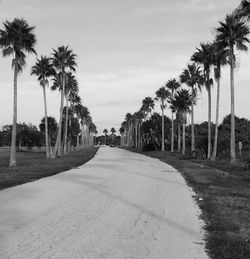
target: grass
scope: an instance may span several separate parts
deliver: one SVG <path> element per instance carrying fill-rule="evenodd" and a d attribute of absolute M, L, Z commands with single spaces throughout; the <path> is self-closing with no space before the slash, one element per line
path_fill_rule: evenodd
<path fill-rule="evenodd" d="M 14 186 L 29 182 L 34 181 L 41 178 L 51 176 L 81 165 L 87 162 L 94 157 L 98 149 L 99 148 L 94 147 L 92 148 L 87 148 L 83 150 L 70 153 L 66 155 L 61 158 L 53 159 L 45 159 L 45 152 L 32 152 L 27 151 L 17 152 L 17 168 L 9 168 L 9 151 L 6 149 L 0 149 L 0 190 Z"/>
<path fill-rule="evenodd" d="M 192 187 L 196 195 L 196 200 L 202 212 L 201 218 L 204 220 L 206 233 L 206 248 L 211 258 L 223 258 L 227 259 L 250 258 L 250 171 L 245 162 L 237 165 L 233 165 L 228 162 L 224 161 L 193 160 L 176 153 L 154 151 L 156 152 L 139 152 L 139 153 L 156 158 L 171 165 L 181 173 L 190 187 Z M 249 155 L 245 159 L 249 161 Z M 131 150 L 137 152 L 136 150 Z"/>

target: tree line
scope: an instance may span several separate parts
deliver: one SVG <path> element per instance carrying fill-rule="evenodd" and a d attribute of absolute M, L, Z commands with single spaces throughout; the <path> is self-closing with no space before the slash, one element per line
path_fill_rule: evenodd
<path fill-rule="evenodd" d="M 182 153 L 185 154 L 186 148 L 186 131 L 187 115 L 191 114 L 191 127 L 190 125 L 191 141 L 190 146 L 191 154 L 195 156 L 197 150 L 196 145 L 194 117 L 198 94 L 205 88 L 208 94 L 207 143 L 207 148 L 206 155 L 208 159 L 215 160 L 217 155 L 218 141 L 219 117 L 220 91 L 220 86 L 221 70 L 222 66 L 229 65 L 230 69 L 230 101 L 231 105 L 230 124 L 230 161 L 234 164 L 236 160 L 235 115 L 235 99 L 234 101 L 235 84 L 234 75 L 237 64 L 236 51 L 248 51 L 249 38 L 250 33 L 248 23 L 250 16 L 250 3 L 246 0 L 242 0 L 239 6 L 231 14 L 226 15 L 225 19 L 219 22 L 219 26 L 215 29 L 216 33 L 213 42 L 201 43 L 191 57 L 188 65 L 180 74 L 178 78 L 169 79 L 166 84 L 157 90 L 154 98 L 150 97 L 143 99 L 141 108 L 133 114 L 127 113 L 124 121 L 121 125 L 120 132 L 122 136 L 122 145 L 133 146 L 136 148 L 142 148 L 151 141 L 158 142 L 157 138 L 154 138 L 150 132 L 146 134 L 142 130 L 142 126 L 152 119 L 152 111 L 155 105 L 155 101 L 160 102 L 161 114 L 161 150 L 165 150 L 165 126 L 164 111 L 167 107 L 172 111 L 171 124 L 171 145 L 170 150 L 174 153 L 174 142 L 176 134 L 174 128 L 176 124 L 178 142 L 177 140 L 178 151 L 182 148 Z M 216 118 L 212 138 L 211 105 L 211 86 L 216 83 L 217 88 L 216 111 Z M 152 127 L 150 131 L 154 132 L 156 128 Z"/>
<path fill-rule="evenodd" d="M 76 78 L 76 54 L 67 46 L 63 45 L 53 49 L 50 56 L 41 55 L 39 58 L 38 56 L 36 62 L 31 69 L 31 75 L 36 76 L 39 83 L 43 90 L 44 108 L 44 115 L 46 158 L 53 158 L 60 157 L 68 152 L 72 150 L 72 137 L 69 133 L 74 123 L 79 124 L 80 132 L 77 136 L 77 149 L 93 145 L 93 135 L 97 132 L 95 124 L 93 122 L 88 108 L 82 105 L 81 99 L 79 95 L 79 84 Z M 11 65 L 14 71 L 14 88 L 13 123 L 11 127 L 11 138 L 10 167 L 16 167 L 16 161 L 17 125 L 17 83 L 18 77 L 23 70 L 26 64 L 26 58 L 27 54 L 33 54 L 37 55 L 35 48 L 37 41 L 35 30 L 35 26 L 30 26 L 26 20 L 21 18 L 16 18 L 12 21 L 6 20 L 3 24 L 3 29 L 0 29 L 0 47 L 2 50 L 2 57 L 13 56 Z M 56 142 L 51 153 L 49 147 L 48 114 L 47 110 L 46 89 L 50 84 L 52 90 L 58 90 L 61 92 L 60 113 L 57 131 Z"/>

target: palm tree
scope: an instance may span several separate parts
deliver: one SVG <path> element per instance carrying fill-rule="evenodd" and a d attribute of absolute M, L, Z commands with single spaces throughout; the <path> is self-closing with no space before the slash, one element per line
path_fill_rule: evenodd
<path fill-rule="evenodd" d="M 121 124 L 121 128 L 120 132 L 122 137 L 121 145 L 126 146 L 128 146 L 128 135 L 127 137 L 128 131 L 128 125 L 126 121 L 123 121 Z"/>
<path fill-rule="evenodd" d="M 217 84 L 217 92 L 216 109 L 216 113 L 215 130 L 214 141 L 213 150 L 211 158 L 211 160 L 215 160 L 217 153 L 218 132 L 219 111 L 220 95 L 220 86 L 221 70 L 221 66 L 226 65 L 227 63 L 227 58 L 226 60 L 227 52 L 226 53 L 225 49 L 221 48 L 217 42 L 214 42 L 214 51 L 215 49 L 214 55 L 213 62 L 214 60 L 213 66 L 214 64 L 214 77 Z"/>
<path fill-rule="evenodd" d="M 166 84 L 167 89 L 169 89 L 171 93 L 170 100 L 169 100 L 171 103 L 171 99 L 172 100 L 177 89 L 181 86 L 179 82 L 175 79 L 170 79 Z M 172 109 L 171 120 L 171 125 L 172 123 L 171 128 L 171 152 L 174 152 L 174 113 Z"/>
<path fill-rule="evenodd" d="M 88 130 L 89 130 L 88 128 L 92 120 L 90 114 L 89 110 L 86 106 L 82 106 L 82 108 L 80 112 L 81 123 L 82 137 L 82 148 L 86 147 L 88 144 Z"/>
<path fill-rule="evenodd" d="M 142 108 L 141 108 L 144 112 L 145 113 L 145 117 L 148 118 L 149 114 L 151 113 L 154 108 L 154 100 L 150 97 L 145 97 L 142 102 Z"/>
<path fill-rule="evenodd" d="M 56 135 L 57 131 L 57 126 L 58 126 L 56 121 L 54 117 L 48 116 L 47 119 L 48 138 L 49 151 L 50 155 L 49 154 L 50 158 L 52 154 L 52 141 Z M 44 119 L 43 117 L 39 126 L 41 132 L 44 133 L 45 133 L 46 128 L 45 123 L 45 116 Z"/>
<path fill-rule="evenodd" d="M 106 144 L 106 137 L 107 139 L 108 130 L 105 128 L 103 131 L 103 132 L 105 136 L 105 146 Z"/>
<path fill-rule="evenodd" d="M 75 113 L 78 120 L 79 125 L 81 125 L 81 118 L 82 110 L 84 109 L 82 104 L 80 102 L 75 105 L 74 106 L 74 113 Z M 77 136 L 77 142 L 76 149 L 79 150 L 80 148 L 80 137 L 81 133 L 80 132 Z"/>
<path fill-rule="evenodd" d="M 119 128 L 119 132 L 121 136 L 120 146 L 124 146 L 125 142 L 124 144 L 124 137 L 125 129 L 121 124 L 120 130 Z"/>
<path fill-rule="evenodd" d="M 94 137 L 98 132 L 97 133 L 97 128 L 95 124 L 92 122 L 91 122 L 89 126 L 90 138 L 90 146 L 94 146 L 95 145 L 95 141 Z"/>
<path fill-rule="evenodd" d="M 217 32 L 216 41 L 221 45 L 227 50 L 229 50 L 229 54 L 230 76 L 231 100 L 231 130 L 230 145 L 230 149 L 231 163 L 235 163 L 236 158 L 235 149 L 235 115 L 234 92 L 234 70 L 236 66 L 235 48 L 242 51 L 248 51 L 248 47 L 245 44 L 250 42 L 248 38 L 249 34 L 249 29 L 244 22 L 237 18 L 233 15 L 227 15 L 224 22 L 220 21 L 220 26 L 216 30 Z"/>
<path fill-rule="evenodd" d="M 74 71 L 75 71 L 76 63 L 75 61 L 76 57 L 72 50 L 68 49 L 68 46 L 62 46 L 52 50 L 55 51 L 51 54 L 53 55 L 52 62 L 60 77 L 59 84 L 60 82 L 61 95 L 60 116 L 59 120 L 59 124 L 57 138 L 55 149 L 53 155 L 53 159 L 57 156 L 61 157 L 62 153 L 61 141 L 62 131 L 62 120 L 64 103 L 65 89 L 65 84 L 66 74 L 67 70 Z"/>
<path fill-rule="evenodd" d="M 247 0 L 241 0 L 240 5 L 234 10 L 233 15 L 237 16 L 235 17 L 240 19 L 249 20 L 250 18 L 250 2 Z"/>
<path fill-rule="evenodd" d="M 112 142 L 114 142 L 114 135 L 116 132 L 115 128 L 113 126 L 110 131 L 111 131 L 112 137 Z"/>
<path fill-rule="evenodd" d="M 70 121 L 69 118 L 69 107 L 68 102 L 70 101 L 69 96 L 72 95 L 70 96 L 77 94 L 79 90 L 78 83 L 74 75 L 70 72 L 67 72 L 65 78 L 65 93 L 66 109 L 65 126 L 64 133 L 63 152 L 65 154 L 67 153 L 67 149 L 68 131 L 68 122 Z"/>
<path fill-rule="evenodd" d="M 171 108 L 175 110 L 181 115 L 182 127 L 183 131 L 182 136 L 183 143 L 182 141 L 182 153 L 184 156 L 185 152 L 185 133 L 186 117 L 187 113 L 189 113 L 191 112 L 190 107 L 192 104 L 193 97 L 188 90 L 182 89 L 178 91 L 177 92 L 174 97 L 174 98 L 171 103 L 172 103 Z"/>
<path fill-rule="evenodd" d="M 86 146 L 89 147 L 90 147 L 91 136 L 90 127 L 93 122 L 92 123 L 92 118 L 90 114 L 90 112 L 85 118 L 85 122 L 86 128 L 85 133 L 86 131 L 85 137 L 86 135 L 86 139 L 85 143 L 86 141 Z"/>
<path fill-rule="evenodd" d="M 137 148 L 141 148 L 141 127 L 142 121 L 144 117 L 144 114 L 142 110 L 140 108 L 140 110 L 134 113 L 135 125 L 135 147 Z"/>
<path fill-rule="evenodd" d="M 165 127 L 164 126 L 164 110 L 166 107 L 166 101 L 168 97 L 169 99 L 170 93 L 165 87 L 162 87 L 158 89 L 155 94 L 156 94 L 156 96 L 155 100 L 160 101 L 161 105 L 160 105 L 162 113 L 162 133 L 161 150 L 164 151 L 165 149 L 165 144 L 164 131 Z"/>
<path fill-rule="evenodd" d="M 203 70 L 205 82 L 205 86 L 208 93 L 208 145 L 207 158 L 209 159 L 211 155 L 211 91 L 212 79 L 210 78 L 211 66 L 213 65 L 213 61 L 214 51 L 213 44 L 208 43 L 206 44 L 201 43 L 200 46 L 191 58 L 191 60 L 200 64 L 203 66 Z"/>
<path fill-rule="evenodd" d="M 47 111 L 46 91 L 46 85 L 50 84 L 49 83 L 49 77 L 51 77 L 55 72 L 53 68 L 53 66 L 49 58 L 45 56 L 41 56 L 41 58 L 37 60 L 36 64 L 32 67 L 31 71 L 31 75 L 36 75 L 38 78 L 38 80 L 43 89 L 44 104 L 45 118 L 45 138 L 46 154 L 46 158 L 49 158 L 50 156 L 49 148 L 48 131 Z"/>
<path fill-rule="evenodd" d="M 132 147 L 133 145 L 133 117 L 131 113 L 127 113 L 125 116 L 125 120 L 128 126 L 128 136 L 127 136 L 128 138 L 127 143 L 129 147 Z"/>
<path fill-rule="evenodd" d="M 11 143 L 11 147 L 10 162 L 9 167 L 16 167 L 16 134 L 17 112 L 17 80 L 18 76 L 22 71 L 26 63 L 26 56 L 25 52 L 37 54 L 34 48 L 37 40 L 34 32 L 35 26 L 29 26 L 26 20 L 17 18 L 12 22 L 7 21 L 3 23 L 4 29 L 0 31 L 0 48 L 2 48 L 2 54 L 4 57 L 13 55 L 14 57 L 12 61 L 12 66 L 14 70 L 14 94 L 13 117 L 13 122 Z"/>
<path fill-rule="evenodd" d="M 72 125 L 72 120 L 74 123 L 74 116 L 78 117 L 77 118 L 78 124 L 79 122 L 79 120 L 78 115 L 75 109 L 76 106 L 80 104 L 81 104 L 81 99 L 79 95 L 78 94 L 79 87 L 77 85 L 78 90 L 76 91 L 73 90 L 69 92 L 68 97 L 69 103 L 70 101 L 70 109 L 68 109 L 72 112 L 69 112 L 69 126 L 71 129 Z M 69 141 L 68 147 L 69 146 L 72 150 L 71 143 L 72 134 L 70 134 Z M 79 140 L 78 136 L 77 134 L 77 139 Z M 78 142 L 77 142 L 78 144 L 80 143 Z M 79 148 L 79 145 L 78 146 Z"/>
<path fill-rule="evenodd" d="M 174 97 L 169 101 L 170 105 L 170 108 L 172 112 L 176 114 L 176 118 L 175 120 L 177 124 L 177 128 L 178 140 L 178 144 L 177 149 L 179 153 L 181 150 L 181 123 L 182 119 L 181 119 L 182 117 L 179 111 L 178 112 L 178 108 L 176 105 L 176 107 L 174 106 L 178 103 L 173 102 L 174 98 Z"/>
<path fill-rule="evenodd" d="M 191 88 L 191 93 L 192 97 L 191 104 L 191 151 L 192 153 L 195 152 L 195 147 L 194 128 L 194 106 L 195 100 L 197 93 L 197 89 L 201 90 L 201 86 L 203 83 L 203 77 L 199 67 L 197 67 L 195 63 L 194 63 L 187 65 L 187 69 L 184 69 L 184 70 L 180 76 L 180 82 L 183 83 L 184 83 Z"/>

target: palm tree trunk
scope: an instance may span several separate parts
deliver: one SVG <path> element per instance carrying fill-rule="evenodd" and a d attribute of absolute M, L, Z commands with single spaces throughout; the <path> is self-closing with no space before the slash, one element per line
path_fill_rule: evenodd
<path fill-rule="evenodd" d="M 139 122 L 138 133 L 139 145 L 139 149 L 142 149 L 142 145 L 141 134 L 141 121 Z"/>
<path fill-rule="evenodd" d="M 80 137 L 78 133 L 77 135 L 77 142 L 76 149 L 79 150 L 79 145 L 80 147 L 79 142 L 79 137 Z"/>
<path fill-rule="evenodd" d="M 52 157 L 53 151 L 52 150 L 51 141 L 51 137 L 50 134 L 48 140 L 49 138 L 49 156 Z"/>
<path fill-rule="evenodd" d="M 182 151 L 181 150 L 181 128 L 180 121 L 178 121 L 178 152 Z"/>
<path fill-rule="evenodd" d="M 192 87 L 192 93 L 191 108 L 191 150 L 192 156 L 194 151 L 195 153 L 195 145 L 194 130 L 194 90 Z"/>
<path fill-rule="evenodd" d="M 63 144 L 64 148 L 63 153 L 66 154 L 67 152 L 67 139 L 68 135 L 67 137 L 68 133 L 68 101 L 66 96 L 66 115 L 65 122 L 64 137 L 64 146 Z"/>
<path fill-rule="evenodd" d="M 47 108 L 46 93 L 45 85 L 41 86 L 43 87 L 44 105 L 45 115 L 45 142 L 46 154 L 46 158 L 49 158 L 50 157 L 49 148 L 48 133 L 48 127 L 47 112 Z"/>
<path fill-rule="evenodd" d="M 14 91 L 13 116 L 12 134 L 11 141 L 11 145 L 10 162 L 9 167 L 15 167 L 16 165 L 16 132 L 17 114 L 17 75 L 18 77 L 17 64 L 16 56 L 15 54 L 14 64 L 15 62 L 14 71 Z"/>
<path fill-rule="evenodd" d="M 135 147 L 137 150 L 138 146 L 138 123 L 136 120 L 135 125 Z"/>
<path fill-rule="evenodd" d="M 87 147 L 90 147 L 90 134 L 89 125 L 87 125 Z"/>
<path fill-rule="evenodd" d="M 235 149 L 235 120 L 234 101 L 234 68 L 235 64 L 234 57 L 234 51 L 232 46 L 231 45 L 230 52 L 231 52 L 230 55 L 231 62 L 230 63 L 230 78 L 231 96 L 231 128 L 230 147 L 230 154 L 231 158 L 230 162 L 233 163 L 235 163 L 236 158 Z"/>
<path fill-rule="evenodd" d="M 186 149 L 185 140 L 185 123 L 183 123 L 182 128 L 183 126 L 182 139 L 182 155 L 185 155 L 185 147 Z"/>
<path fill-rule="evenodd" d="M 62 128 L 62 120 L 63 114 L 64 98 L 65 86 L 64 73 L 62 73 L 62 84 L 61 97 L 60 114 L 58 129 L 56 143 L 53 155 L 53 158 L 57 157 L 56 156 L 60 157 L 62 154 L 61 142 Z"/>
<path fill-rule="evenodd" d="M 132 147 L 132 129 L 130 124 L 129 127 L 129 147 Z"/>
<path fill-rule="evenodd" d="M 174 113 L 172 110 L 171 119 L 171 152 L 174 152 Z"/>
<path fill-rule="evenodd" d="M 214 143 L 213 147 L 213 151 L 212 155 L 211 160 L 215 160 L 217 153 L 218 134 L 218 126 L 219 112 L 220 90 L 220 79 L 218 79 L 217 82 L 217 93 L 216 110 L 216 115 L 215 130 Z"/>
<path fill-rule="evenodd" d="M 162 141 L 161 145 L 162 143 L 161 147 L 162 145 L 161 150 L 164 151 L 165 150 L 164 143 L 165 145 L 164 140 L 164 109 L 163 105 L 164 105 L 162 101 Z"/>
<path fill-rule="evenodd" d="M 84 121 L 82 124 L 82 129 L 81 127 L 82 133 L 82 148 L 86 147 L 85 146 L 85 140 L 84 127 Z"/>
<path fill-rule="evenodd" d="M 71 132 L 67 135 L 69 135 L 68 138 L 68 143 L 67 147 L 68 149 L 68 153 L 69 151 L 72 152 L 73 150 L 72 141 L 72 137 Z M 66 131 L 71 131 L 71 125 L 72 115 L 70 114 L 71 115 L 67 115 L 69 116 L 68 121 L 68 130 Z"/>
<path fill-rule="evenodd" d="M 210 159 L 211 153 L 211 89 L 209 85 L 207 89 L 208 93 L 208 147 L 207 158 Z"/>

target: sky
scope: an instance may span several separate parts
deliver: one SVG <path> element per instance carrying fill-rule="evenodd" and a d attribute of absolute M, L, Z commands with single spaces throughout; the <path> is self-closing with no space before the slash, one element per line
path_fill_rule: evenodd
<path fill-rule="evenodd" d="M 3 22 L 7 20 L 11 21 L 16 17 L 23 17 L 30 25 L 34 25 L 37 38 L 36 50 L 39 55 L 50 55 L 54 49 L 62 45 L 68 45 L 77 56 L 77 68 L 76 77 L 79 81 L 80 93 L 83 105 L 88 107 L 100 135 L 106 127 L 109 131 L 113 126 L 118 131 L 126 113 L 139 111 L 143 99 L 148 96 L 155 97 L 155 92 L 171 78 L 178 79 L 180 74 L 187 66 L 192 55 L 201 42 L 205 43 L 213 41 L 215 34 L 215 29 L 224 18 L 238 6 L 240 0 L 230 0 L 224 1 L 208 0 L 93 0 L 0 0 L 0 28 L 3 29 Z M 36 78 L 30 75 L 31 67 L 35 64 L 36 56 L 31 54 L 27 59 L 27 65 L 18 79 L 18 122 L 32 123 L 38 126 L 44 114 L 43 93 Z M 250 92 L 250 64 L 249 53 L 237 53 L 238 66 L 235 77 L 235 110 L 237 116 L 250 119 L 250 113 L 248 108 Z M 12 123 L 13 109 L 13 71 L 11 67 L 11 58 L 4 58 L 0 57 L 0 87 L 1 91 L 0 112 L 0 127 Z M 226 115 L 230 113 L 230 100 L 229 67 L 225 67 L 222 71 L 220 114 L 220 121 Z M 52 91 L 47 88 L 48 116 L 54 116 L 58 121 L 59 115 L 60 97 L 59 92 Z M 207 94 L 204 88 L 198 98 L 198 102 L 195 108 L 195 122 L 199 123 L 207 119 Z M 215 120 L 215 108 L 216 86 L 213 86 L 212 93 L 213 104 L 211 120 Z M 157 102 L 155 111 L 159 111 L 159 106 Z M 167 108 L 166 113 L 170 117 L 170 112 Z"/>

